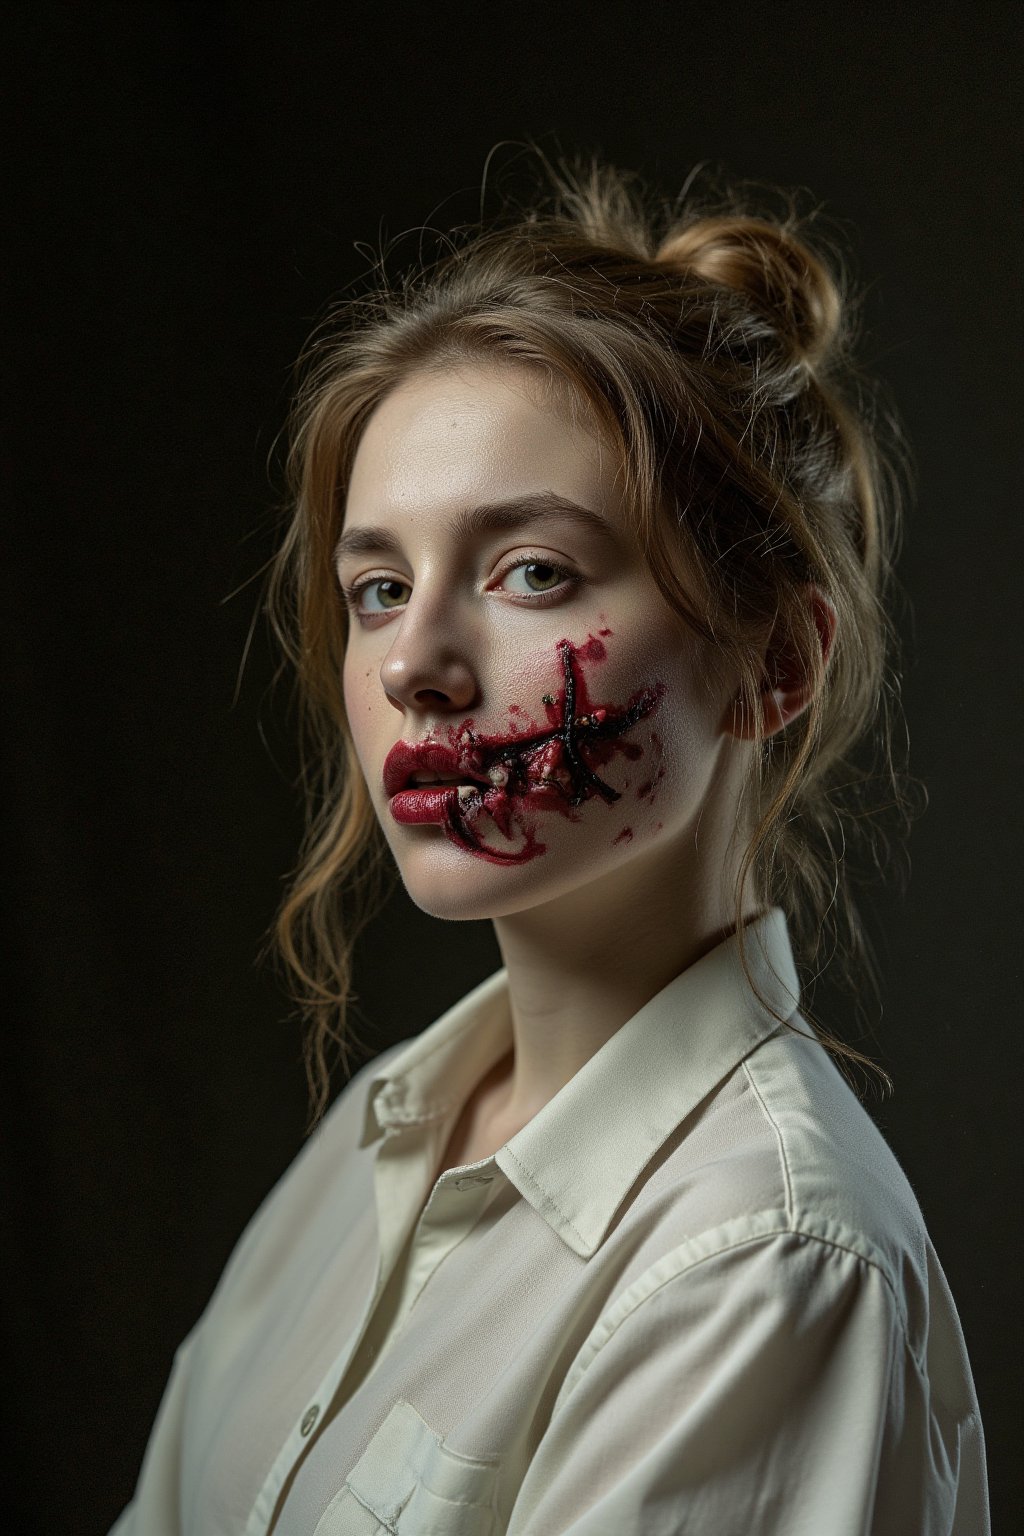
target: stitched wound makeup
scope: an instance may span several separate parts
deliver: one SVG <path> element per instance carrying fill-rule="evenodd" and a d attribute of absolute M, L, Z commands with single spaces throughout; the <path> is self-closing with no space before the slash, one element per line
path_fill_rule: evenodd
<path fill-rule="evenodd" d="M 635 726 L 655 711 L 666 687 L 661 681 L 635 692 L 625 704 L 592 703 L 584 670 L 606 660 L 604 641 L 593 636 L 579 648 L 564 638 L 555 647 L 560 686 L 540 698 L 547 715 L 546 727 L 533 722 L 509 736 L 477 734 L 470 720 L 448 731 L 448 745 L 429 741 L 413 747 L 398 742 L 389 755 L 383 772 L 391 813 L 399 823 L 439 823 L 452 843 L 475 856 L 497 864 L 522 864 L 546 852 L 546 846 L 536 835 L 540 814 L 553 811 L 577 823 L 581 805 L 597 797 L 610 806 L 623 797 L 598 772 L 618 755 L 635 762 L 645 756 L 645 747 L 627 737 Z M 649 740 L 657 760 L 645 769 L 636 797 L 652 800 L 663 773 L 661 738 L 653 732 Z M 487 840 L 485 815 L 505 840 L 522 845 L 506 851 Z"/>

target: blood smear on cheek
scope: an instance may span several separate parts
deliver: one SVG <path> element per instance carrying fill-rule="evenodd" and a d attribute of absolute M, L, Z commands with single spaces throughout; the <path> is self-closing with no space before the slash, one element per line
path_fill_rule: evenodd
<path fill-rule="evenodd" d="M 443 830 L 452 842 L 475 855 L 497 863 L 523 863 L 547 850 L 537 838 L 535 812 L 553 811 L 574 822 L 580 821 L 579 806 L 598 797 L 610 806 L 622 796 L 596 772 L 619 754 L 634 762 L 644 755 L 641 745 L 622 736 L 655 709 L 666 690 L 662 682 L 635 692 L 624 707 L 592 704 L 582 663 L 597 665 L 608 657 L 602 639 L 592 636 L 580 647 L 563 638 L 556 647 L 564 679 L 559 693 L 544 693 L 541 701 L 547 713 L 547 730 L 531 722 L 509 737 L 474 733 L 471 720 L 449 733 L 450 744 L 476 773 L 487 774 L 494 784 L 465 803 L 454 804 Z M 505 839 L 512 840 L 517 825 L 527 841 L 517 852 L 485 846 L 475 832 L 475 824 L 485 810 Z M 665 773 L 662 765 L 642 789 L 647 795 Z M 509 705 L 509 715 L 526 715 L 520 705 Z M 632 829 L 625 829 L 615 841 L 633 837 Z M 652 742 L 661 748 L 660 738 L 652 735 Z"/>

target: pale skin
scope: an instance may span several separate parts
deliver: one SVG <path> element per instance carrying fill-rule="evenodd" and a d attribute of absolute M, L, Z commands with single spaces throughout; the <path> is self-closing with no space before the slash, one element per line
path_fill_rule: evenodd
<path fill-rule="evenodd" d="M 344 698 L 353 739 L 374 806 L 407 890 L 418 907 L 443 919 L 491 919 L 508 977 L 514 1046 L 470 1096 L 442 1160 L 442 1169 L 488 1156 L 525 1125 L 641 1006 L 733 929 L 735 884 L 744 847 L 736 817 L 754 728 L 739 704 L 738 678 L 718 679 L 704 642 L 670 611 L 634 544 L 620 496 L 616 458 L 584 405 L 571 410 L 563 393 L 532 368 L 501 361 L 413 375 L 391 392 L 372 414 L 357 448 L 347 495 L 343 530 L 384 529 L 393 545 L 340 556 L 336 572 L 344 587 L 370 580 L 355 597 L 344 664 Z M 600 634 L 607 655 L 586 677 L 593 699 L 617 707 L 656 682 L 663 689 L 656 709 L 629 732 L 644 759 L 614 758 L 599 770 L 619 800 L 587 799 L 571 818 L 541 811 L 535 821 L 545 852 L 520 864 L 496 864 L 452 844 L 439 825 L 400 825 L 391 814 L 381 776 L 386 755 L 397 741 L 445 740 L 468 720 L 480 732 L 505 735 L 545 716 L 541 698 L 560 684 L 558 641 L 581 647 Z M 451 520 L 466 509 L 554 494 L 597 515 L 606 533 L 554 510 L 531 522 L 457 534 Z M 811 685 L 801 669 L 787 662 L 763 697 L 768 733 L 780 730 L 810 704 Z M 835 611 L 816 588 L 807 587 L 826 659 L 835 631 Z M 508 838 L 485 813 L 476 825 L 482 845 L 500 852 L 523 844 L 517 827 Z M 654 794 L 637 795 L 653 761 L 665 769 Z M 743 905 L 744 922 L 761 910 L 751 893 Z"/>

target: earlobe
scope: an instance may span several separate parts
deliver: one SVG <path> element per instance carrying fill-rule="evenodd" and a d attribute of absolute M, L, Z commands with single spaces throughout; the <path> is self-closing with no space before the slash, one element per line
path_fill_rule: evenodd
<path fill-rule="evenodd" d="M 783 729 L 809 706 L 814 695 L 813 676 L 803 657 L 791 643 L 777 646 L 770 642 L 764 654 L 761 700 L 763 715 L 763 735 L 766 739 Z M 835 638 L 838 619 L 835 605 L 817 586 L 809 585 L 806 589 L 821 650 L 823 668 L 827 668 Z M 745 703 L 741 692 L 731 700 L 724 728 L 726 732 L 741 740 L 754 740 L 757 734 L 756 714 Z"/>

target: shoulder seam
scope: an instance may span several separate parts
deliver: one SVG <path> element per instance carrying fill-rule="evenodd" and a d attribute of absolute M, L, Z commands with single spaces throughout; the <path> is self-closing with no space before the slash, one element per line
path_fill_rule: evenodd
<path fill-rule="evenodd" d="M 560 1400 L 567 1387 L 571 1394 L 577 1382 L 627 1321 L 639 1312 L 643 1306 L 670 1283 L 681 1279 L 708 1261 L 753 1243 L 773 1241 L 781 1236 L 796 1236 L 807 1242 L 848 1254 L 860 1264 L 877 1271 L 891 1299 L 895 1317 L 904 1347 L 922 1377 L 928 1381 L 927 1369 L 910 1344 L 906 1320 L 898 1293 L 887 1270 L 878 1262 L 849 1246 L 804 1230 L 797 1226 L 789 1226 L 724 1242 L 710 1252 L 702 1254 L 684 1267 L 667 1276 L 641 1297 L 615 1322 L 607 1336 L 593 1349 L 589 1359 L 577 1373 L 571 1387 L 567 1385 L 586 1347 L 585 1343 L 559 1394 Z M 605 1320 L 602 1316 L 591 1331 L 590 1339 Z M 646 1278 L 642 1274 L 632 1285 L 637 1286 Z M 651 1269 L 664 1262 L 665 1255 Z M 613 1307 L 622 1303 L 620 1297 Z"/>
<path fill-rule="evenodd" d="M 776 1137 L 785 1185 L 785 1208 L 788 1227 L 792 1230 L 794 1222 L 794 1210 L 792 1180 L 781 1129 L 768 1107 L 754 1079 L 749 1067 L 749 1058 L 745 1058 L 742 1065 L 744 1073 L 756 1098 Z"/>
<path fill-rule="evenodd" d="M 905 1345 L 920 1372 L 927 1377 L 924 1363 L 912 1346 L 909 1335 L 909 1326 L 898 1290 L 887 1268 L 873 1259 L 841 1244 L 804 1230 L 796 1217 L 792 1175 L 786 1152 L 782 1127 L 769 1108 L 750 1068 L 753 1053 L 742 1061 L 743 1071 L 754 1094 L 775 1134 L 784 1175 L 786 1202 L 785 1210 L 788 1230 L 854 1254 L 875 1267 L 884 1280 L 892 1295 Z"/>

